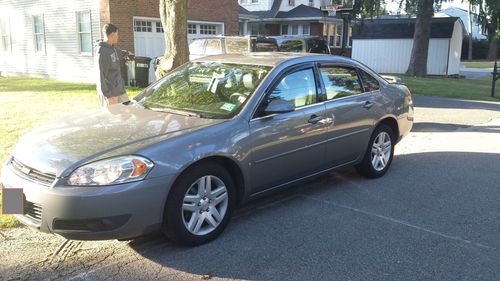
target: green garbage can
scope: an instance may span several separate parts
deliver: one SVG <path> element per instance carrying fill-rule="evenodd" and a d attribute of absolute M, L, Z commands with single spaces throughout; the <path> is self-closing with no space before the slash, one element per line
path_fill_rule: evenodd
<path fill-rule="evenodd" d="M 149 69 L 151 60 L 152 59 L 148 57 L 144 57 L 136 56 L 134 60 L 135 72 L 135 80 L 136 86 L 143 87 L 147 87 L 149 84 Z"/>

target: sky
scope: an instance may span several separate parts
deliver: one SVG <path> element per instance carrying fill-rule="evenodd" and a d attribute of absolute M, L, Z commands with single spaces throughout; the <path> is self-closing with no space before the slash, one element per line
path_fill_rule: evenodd
<path fill-rule="evenodd" d="M 456 7 L 461 8 L 467 10 L 468 6 L 467 2 L 466 1 L 458 0 L 452 0 L 454 1 L 443 2 L 441 5 L 441 9 L 445 9 L 449 7 Z M 394 13 L 396 13 L 398 9 L 399 4 L 399 1 L 387 0 L 386 1 L 387 3 L 386 8 L 389 12 Z"/>

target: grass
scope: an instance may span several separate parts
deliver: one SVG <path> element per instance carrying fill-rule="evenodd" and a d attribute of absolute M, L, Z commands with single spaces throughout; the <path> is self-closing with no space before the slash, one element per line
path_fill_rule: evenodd
<path fill-rule="evenodd" d="M 33 128 L 47 122 L 61 118 L 65 115 L 99 107 L 99 104 L 95 88 L 95 84 L 85 83 L 71 83 L 52 80 L 23 77 L 0 77 L 0 160 L 2 164 L 10 154 L 14 146 L 20 137 Z M 11 215 L 1 215 L 1 199 L 0 202 L 0 228 L 15 226 L 17 222 Z M 127 88 L 127 93 L 132 97 L 138 94 L 141 89 L 137 88 Z"/>
<path fill-rule="evenodd" d="M 468 68 L 493 68 L 494 66 L 494 61 L 480 60 L 482 61 L 461 61 L 461 65 L 463 65 Z"/>
<path fill-rule="evenodd" d="M 473 100 L 495 101 L 500 102 L 500 82 L 497 82 L 495 94 L 495 97 L 491 97 L 491 78 L 487 78 L 474 80 L 469 79 L 447 78 L 436 77 L 428 78 L 420 78 L 404 76 L 400 76 L 404 82 L 406 84 L 413 94 L 432 96 L 437 96 L 462 99 Z"/>

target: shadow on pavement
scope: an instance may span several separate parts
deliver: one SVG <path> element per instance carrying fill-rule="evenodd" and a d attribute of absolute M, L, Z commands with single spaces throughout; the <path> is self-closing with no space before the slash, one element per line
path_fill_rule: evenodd
<path fill-rule="evenodd" d="M 192 248 L 176 246 L 160 237 L 138 239 L 130 243 L 130 247 L 149 260 L 168 268 L 197 275 L 209 274 L 215 277 L 251 280 L 467 280 L 475 279 L 494 280 L 500 275 L 500 244 L 498 237 L 500 210 L 498 203 L 500 196 L 500 153 L 435 152 L 411 154 L 396 156 L 391 169 L 385 177 L 373 181 L 359 177 L 351 169 L 326 175 L 249 204 L 240 209 L 224 233 L 212 243 Z M 477 241 L 489 246 L 490 250 L 475 246 Z M 348 206 L 365 210 L 361 213 L 340 206 Z M 400 221 L 419 226 L 411 228 Z"/>

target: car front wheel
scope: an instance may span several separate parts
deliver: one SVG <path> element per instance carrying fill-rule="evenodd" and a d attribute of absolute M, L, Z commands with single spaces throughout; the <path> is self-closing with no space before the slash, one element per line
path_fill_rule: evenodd
<path fill-rule="evenodd" d="M 167 201 L 165 212 L 164 232 L 169 238 L 178 243 L 188 245 L 197 245 L 205 243 L 215 239 L 224 229 L 228 223 L 235 205 L 235 190 L 233 181 L 229 173 L 222 166 L 207 163 L 193 168 L 183 174 L 172 188 L 171 193 Z"/>

